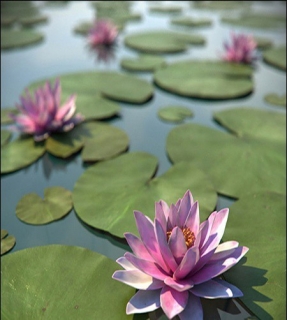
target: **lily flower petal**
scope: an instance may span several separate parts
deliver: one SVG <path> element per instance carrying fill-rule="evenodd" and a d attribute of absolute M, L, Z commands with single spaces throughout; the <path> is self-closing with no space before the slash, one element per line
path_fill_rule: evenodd
<path fill-rule="evenodd" d="M 180 319 L 181 320 L 196 320 L 203 319 L 203 311 L 201 303 L 200 298 L 192 294 L 190 294 L 189 297 L 188 302 L 186 305 L 185 309 L 179 314 L 178 315 Z"/>
<path fill-rule="evenodd" d="M 129 314 L 140 313 L 144 313 L 153 311 L 159 308 L 160 306 L 160 293 L 161 289 L 157 290 L 153 290 L 145 291 L 141 290 L 136 293 L 130 300 L 127 305 L 126 310 L 126 312 L 129 316 Z"/>

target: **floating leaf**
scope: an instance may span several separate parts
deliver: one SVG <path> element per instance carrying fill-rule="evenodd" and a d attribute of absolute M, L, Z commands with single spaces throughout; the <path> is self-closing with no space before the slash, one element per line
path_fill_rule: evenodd
<path fill-rule="evenodd" d="M 16 210 L 16 214 L 19 219 L 24 222 L 29 224 L 38 225 L 46 224 L 62 218 L 68 214 L 71 210 L 73 206 L 72 199 L 72 195 L 70 191 L 62 187 L 55 186 L 57 187 L 51 187 L 44 189 L 44 199 L 35 193 L 30 193 L 21 198 L 17 205 Z"/>
<path fill-rule="evenodd" d="M 133 59 L 129 58 L 125 58 L 121 60 L 121 67 L 128 70 L 135 71 L 153 71 L 157 68 L 162 66 L 166 64 L 165 63 L 164 58 L 163 58 L 159 56 L 146 54 L 142 54 L 137 58 Z"/>
<path fill-rule="evenodd" d="M 74 207 L 77 214 L 81 220 L 93 227 L 104 230 L 119 237 L 123 237 L 123 233 L 127 231 L 137 233 L 136 225 L 134 220 L 133 211 L 138 210 L 154 219 L 154 207 L 155 201 L 164 200 L 169 204 L 174 203 L 178 200 L 187 189 L 192 190 L 193 195 L 201 204 L 200 210 L 202 219 L 208 216 L 214 208 L 217 197 L 212 185 L 206 177 L 204 173 L 188 163 L 180 163 L 174 166 L 161 176 L 152 179 L 157 166 L 157 159 L 149 154 L 140 152 L 135 152 L 122 155 L 114 159 L 99 163 L 88 168 L 75 184 L 73 194 Z"/>
<path fill-rule="evenodd" d="M 263 60 L 267 63 L 277 68 L 284 70 L 286 70 L 286 46 L 279 46 L 281 47 L 272 48 L 268 50 L 264 51 L 263 56 Z"/>
<path fill-rule="evenodd" d="M 187 16 L 183 17 L 175 18 L 171 19 L 171 23 L 177 25 L 185 26 L 190 27 L 199 27 L 208 26 L 212 25 L 212 20 L 208 18 L 197 18 L 197 19 L 190 17 Z"/>
<path fill-rule="evenodd" d="M 16 240 L 14 236 L 10 235 L 8 237 L 8 232 L 5 230 L 1 229 L 1 255 L 2 255 L 9 251 L 15 246 Z"/>
<path fill-rule="evenodd" d="M 162 13 L 180 13 L 182 11 L 182 7 L 181 6 L 173 5 L 163 5 L 165 6 L 159 5 L 154 5 L 149 7 L 149 11 L 153 12 Z"/>
<path fill-rule="evenodd" d="M 191 110 L 189 108 L 181 106 L 169 106 L 161 108 L 160 108 L 157 113 L 160 118 L 166 121 L 175 122 L 182 122 L 186 117 L 190 117 L 194 115 L 193 114 Z"/>
<path fill-rule="evenodd" d="M 252 193 L 245 195 L 231 206 L 227 226 L 224 235 L 224 241 L 236 239 L 242 245 L 249 247 L 249 251 L 246 256 L 247 260 L 243 266 L 239 264 L 235 266 L 225 273 L 224 277 L 243 291 L 244 295 L 240 298 L 247 307 L 260 319 L 286 319 L 286 313 L 285 297 L 286 287 L 286 247 L 286 194 L 276 193 L 269 191 L 264 192 Z"/>
<path fill-rule="evenodd" d="M 1 174 L 16 171 L 27 166 L 31 164 L 41 157 L 45 152 L 45 148 L 43 143 L 36 143 L 32 137 L 21 137 L 9 143 L 1 148 Z"/>
<path fill-rule="evenodd" d="M 20 23 L 25 27 L 30 27 L 36 24 L 45 23 L 48 21 L 48 17 L 44 15 L 37 15 L 39 16 L 31 17 L 24 17 L 19 20 Z"/>
<path fill-rule="evenodd" d="M 269 38 L 258 37 L 254 37 L 255 40 L 257 44 L 257 49 L 262 50 L 268 49 L 269 48 L 273 46 L 273 44 L 272 40 L 268 39 Z"/>
<path fill-rule="evenodd" d="M 43 318 L 52 319 L 68 319 L 73 320 L 94 318 L 99 319 L 132 319 L 132 316 L 127 316 L 125 310 L 127 302 L 136 290 L 112 279 L 113 272 L 118 269 L 118 264 L 102 255 L 80 247 L 57 245 L 50 245 L 25 249 L 10 254 L 1 258 L 1 287 L 4 293 L 1 299 L 1 314 L 3 319 L 39 319 Z"/>
<path fill-rule="evenodd" d="M 273 105 L 284 106 L 286 107 L 286 94 L 281 96 L 275 93 L 272 93 L 265 95 L 264 98 L 265 101 Z"/>
<path fill-rule="evenodd" d="M 11 132 L 7 130 L 2 130 L 1 128 L 1 147 L 5 145 L 10 139 L 12 134 L 11 133 Z"/>
<path fill-rule="evenodd" d="M 154 80 L 157 85 L 164 89 L 177 94 L 185 96 L 207 99 L 232 99 L 238 97 L 244 96 L 252 92 L 253 88 L 253 83 L 251 78 L 252 74 L 252 68 L 247 65 L 214 61 L 189 60 L 173 63 L 154 72 Z"/>
<path fill-rule="evenodd" d="M 1 124 L 8 124 L 13 123 L 13 121 L 9 116 L 10 113 L 15 114 L 19 113 L 17 109 L 13 108 L 4 108 L 6 109 L 1 109 Z"/>
<path fill-rule="evenodd" d="M 226 10 L 245 9 L 251 6 L 249 1 L 193 1 L 193 6 L 197 9 L 219 10 Z"/>
<path fill-rule="evenodd" d="M 30 30 L 31 29 L 23 30 L 16 30 L 2 29 L 1 32 L 1 49 L 9 49 L 21 47 L 30 45 L 36 43 L 41 42 L 44 38 L 42 34 L 38 32 Z"/>
<path fill-rule="evenodd" d="M 272 112 L 259 110 L 248 108 L 238 108 L 215 113 L 215 118 L 226 127 L 236 133 L 236 136 L 231 134 L 196 124 L 187 124 L 179 125 L 170 132 L 167 139 L 167 151 L 170 158 L 173 163 L 177 163 L 181 161 L 188 161 L 200 167 L 210 178 L 213 182 L 216 190 L 222 194 L 237 198 L 247 191 L 271 190 L 275 192 L 281 192 L 286 189 L 286 176 L 285 172 L 286 164 L 286 156 L 285 151 L 286 139 L 285 135 L 286 127 L 286 117 L 278 112 Z"/>
<path fill-rule="evenodd" d="M 139 51 L 150 53 L 172 53 L 186 51 L 188 44 L 201 45 L 205 43 L 205 39 L 200 35 L 179 33 L 174 32 L 162 31 L 150 31 L 144 32 L 136 33 L 126 36 L 124 40 L 125 45 Z"/>

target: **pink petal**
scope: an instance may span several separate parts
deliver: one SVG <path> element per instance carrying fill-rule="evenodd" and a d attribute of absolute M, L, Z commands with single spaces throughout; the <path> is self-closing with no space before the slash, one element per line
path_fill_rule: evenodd
<path fill-rule="evenodd" d="M 176 225 L 177 227 L 177 216 L 178 210 L 177 208 L 173 203 L 170 207 L 169 218 L 168 216 L 167 231 L 168 231 L 172 230 Z"/>
<path fill-rule="evenodd" d="M 182 279 L 186 277 L 193 269 L 199 259 L 200 255 L 199 249 L 196 247 L 190 247 L 192 248 L 188 249 L 183 258 L 180 264 L 174 274 L 174 278 L 177 279 Z"/>
<path fill-rule="evenodd" d="M 194 286 L 193 282 L 189 279 L 187 278 L 183 280 L 176 280 L 172 278 L 169 277 L 164 280 L 164 283 L 168 286 L 176 290 L 177 291 L 181 292 L 186 291 L 193 287 Z"/>
<path fill-rule="evenodd" d="M 65 103 L 62 107 L 59 108 L 55 116 L 55 120 L 60 120 L 65 121 L 71 118 L 75 112 L 76 108 L 75 101 L 76 96 L 74 95 L 72 95 Z"/>
<path fill-rule="evenodd" d="M 11 116 L 16 123 L 16 124 L 20 126 L 23 131 L 27 133 L 33 133 L 36 129 L 36 125 L 34 121 L 29 117 L 25 115 L 14 115 L 12 116 Z"/>
<path fill-rule="evenodd" d="M 180 263 L 187 250 L 187 245 L 186 247 L 185 239 L 183 235 L 182 230 L 178 227 L 173 228 L 173 229 L 168 242 L 169 247 L 175 259 L 178 264 Z"/>
<path fill-rule="evenodd" d="M 127 305 L 126 310 L 126 312 L 129 316 L 129 314 L 140 313 L 144 313 L 153 311 L 159 308 L 160 306 L 160 294 L 161 290 L 151 290 L 147 291 L 139 290 L 130 300 Z"/>
<path fill-rule="evenodd" d="M 227 241 L 218 245 L 215 251 L 216 253 L 227 250 L 238 247 L 239 245 L 240 244 L 236 241 Z"/>
<path fill-rule="evenodd" d="M 197 200 L 191 207 L 185 222 L 184 223 L 185 226 L 187 227 L 197 236 L 199 228 L 200 219 L 199 214 L 199 208 Z"/>
<path fill-rule="evenodd" d="M 192 294 L 189 294 L 189 296 L 187 304 L 184 310 L 178 315 L 180 319 L 181 320 L 198 320 L 203 319 L 203 311 L 201 303 L 200 298 Z"/>
<path fill-rule="evenodd" d="M 137 270 L 137 268 L 124 257 L 121 257 L 117 259 L 116 262 L 122 266 L 125 270 Z"/>
<path fill-rule="evenodd" d="M 161 292 L 160 297 L 160 304 L 164 312 L 167 316 L 170 320 L 171 319 L 175 316 L 183 311 L 187 303 L 189 294 L 188 291 L 180 292 L 177 291 L 168 286 L 164 286 Z"/>
<path fill-rule="evenodd" d="M 130 233 L 125 233 L 124 235 L 131 249 L 135 255 L 143 259 L 153 261 L 153 259 L 146 248 L 141 240 L 134 235 Z"/>
<path fill-rule="evenodd" d="M 160 201 L 155 203 L 155 219 L 157 219 L 160 223 L 165 233 L 166 233 L 167 229 L 166 231 L 167 218 L 169 214 L 169 208 L 167 204 L 163 201 Z"/>
<path fill-rule="evenodd" d="M 208 262 L 209 263 L 217 262 L 217 261 L 226 259 L 229 257 L 233 257 L 231 256 L 236 255 L 236 251 L 238 248 L 238 242 L 233 242 L 229 241 L 231 242 L 226 243 L 223 243 L 220 247 L 220 244 L 217 248 L 215 252 Z M 236 247 L 233 247 L 229 248 L 228 243 L 229 243 L 230 247 L 232 245 L 236 245 Z M 222 246 L 224 244 L 226 245 L 224 246 Z"/>
<path fill-rule="evenodd" d="M 193 204 L 193 198 L 191 192 L 188 190 L 187 190 L 183 197 L 179 207 L 178 214 L 178 218 L 177 223 L 180 228 L 183 228 L 185 225 L 186 219 L 188 215 Z"/>

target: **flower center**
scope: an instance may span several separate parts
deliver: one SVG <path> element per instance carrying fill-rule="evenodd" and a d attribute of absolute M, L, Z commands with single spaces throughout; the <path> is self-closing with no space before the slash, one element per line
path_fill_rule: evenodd
<path fill-rule="evenodd" d="M 182 230 L 186 245 L 188 249 L 194 245 L 195 240 L 195 236 L 194 234 L 189 228 L 185 227 L 180 229 Z M 168 241 L 171 235 L 172 231 L 167 231 L 167 241 Z"/>

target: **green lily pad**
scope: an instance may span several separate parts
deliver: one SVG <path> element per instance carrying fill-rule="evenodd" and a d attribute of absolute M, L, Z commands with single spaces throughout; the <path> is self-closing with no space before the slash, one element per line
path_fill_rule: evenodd
<path fill-rule="evenodd" d="M 11 136 L 12 135 L 10 131 L 1 129 L 1 147 L 5 145 L 10 140 Z"/>
<path fill-rule="evenodd" d="M 245 9 L 250 7 L 250 2 L 248 1 L 192 1 L 193 5 L 196 9 L 200 9 L 217 10 L 228 10 Z"/>
<path fill-rule="evenodd" d="M 240 298 L 247 307 L 260 319 L 286 319 L 286 313 L 285 295 L 286 287 L 286 194 L 276 193 L 270 191 L 246 194 L 230 207 L 230 213 L 226 229 L 224 235 L 224 240 L 234 240 L 239 241 L 240 245 L 248 246 L 249 250 L 246 256 L 247 260 L 245 264 L 239 263 L 224 274 L 224 277 L 243 291 L 244 295 Z"/>
<path fill-rule="evenodd" d="M 208 18 L 194 18 L 186 16 L 187 17 L 180 17 L 171 19 L 171 23 L 177 25 L 185 26 L 190 27 L 196 27 L 211 26 L 212 24 L 212 20 Z"/>
<path fill-rule="evenodd" d="M 44 199 L 35 193 L 30 193 L 22 197 L 18 203 L 16 207 L 16 214 L 19 219 L 24 222 L 29 224 L 38 225 L 46 224 L 60 219 L 67 215 L 71 211 L 73 206 L 72 199 L 72 195 L 70 191 L 62 187 L 55 186 L 57 187 L 51 187 L 44 189 Z"/>
<path fill-rule="evenodd" d="M 170 92 L 185 96 L 206 99 L 232 99 L 246 95 L 252 92 L 253 88 L 252 75 L 252 68 L 247 65 L 232 63 L 228 63 L 220 61 L 214 61 L 188 60 L 170 64 L 166 67 L 156 70 L 154 74 L 154 82 L 160 87 Z"/>
<path fill-rule="evenodd" d="M 104 256 L 81 247 L 58 245 L 50 245 L 25 249 L 12 253 L 1 258 L 1 286 L 3 293 L 1 300 L 1 315 L 3 320 L 10 319 L 21 319 L 25 320 L 36 319 L 68 319 L 73 320 L 94 318 L 99 319 L 133 319 L 125 314 L 125 306 L 136 290 L 112 279 L 113 272 L 119 269 L 118 264 Z"/>
<path fill-rule="evenodd" d="M 255 40 L 257 44 L 257 49 L 262 50 L 268 49 L 273 46 L 273 44 L 272 40 L 268 39 L 269 38 L 258 37 L 254 37 Z"/>
<path fill-rule="evenodd" d="M 281 47 L 272 48 L 268 50 L 264 51 L 263 56 L 263 60 L 267 63 L 275 67 L 286 71 L 286 46 L 279 46 Z"/>
<path fill-rule="evenodd" d="M 129 58 L 123 58 L 120 63 L 122 68 L 132 71 L 153 71 L 157 68 L 165 65 L 166 64 L 164 58 L 154 55 L 142 54 L 137 58 L 133 59 Z"/>
<path fill-rule="evenodd" d="M 8 236 L 8 232 L 5 230 L 1 229 L 1 255 L 5 254 L 5 253 L 10 251 L 15 245 L 16 241 L 15 237 L 11 235 Z"/>
<path fill-rule="evenodd" d="M 215 113 L 215 119 L 237 135 L 231 134 L 196 124 L 184 124 L 172 129 L 168 136 L 166 146 L 169 157 L 173 163 L 177 163 L 181 161 L 188 161 L 200 167 L 210 178 L 214 184 L 215 188 L 219 193 L 236 198 L 249 191 L 270 190 L 276 192 L 281 192 L 286 189 L 286 156 L 285 151 L 286 139 L 285 135 L 286 127 L 286 117 L 277 112 L 264 111 L 250 108 L 237 108 Z"/>
<path fill-rule="evenodd" d="M 25 167 L 31 164 L 41 157 L 45 152 L 45 148 L 43 143 L 35 143 L 32 137 L 21 137 L 5 145 L 1 149 L 1 174 L 16 171 Z"/>
<path fill-rule="evenodd" d="M 185 193 L 187 189 L 191 190 L 195 199 L 199 200 L 200 205 L 201 219 L 206 218 L 214 208 L 217 200 L 217 196 L 212 185 L 206 177 L 204 173 L 188 163 L 180 163 L 174 166 L 160 177 L 152 178 L 157 168 L 157 159 L 153 156 L 149 154 L 141 152 L 135 152 L 122 155 L 114 159 L 99 163 L 88 168 L 82 175 L 75 184 L 73 192 L 74 209 L 81 220 L 93 227 L 104 230 L 118 237 L 123 237 L 123 233 L 128 231 L 137 234 L 133 213 L 134 209 L 141 211 L 146 215 L 153 219 L 154 217 L 154 207 L 155 201 L 164 200 L 169 204 L 174 203 Z"/>
<path fill-rule="evenodd" d="M 189 108 L 181 106 L 166 106 L 168 107 L 163 107 L 158 110 L 158 116 L 163 120 L 173 122 L 181 122 L 187 117 L 192 117 L 193 115 L 193 113 Z"/>
<path fill-rule="evenodd" d="M 149 11 L 151 12 L 164 13 L 181 13 L 182 11 L 182 6 L 172 5 L 153 5 L 149 7 Z"/>
<path fill-rule="evenodd" d="M 271 93 L 266 95 L 265 94 L 264 99 L 265 101 L 273 105 L 284 106 L 286 107 L 286 94 L 284 95 L 279 95 L 275 93 Z"/>
<path fill-rule="evenodd" d="M 26 46 L 37 43 L 42 41 L 44 37 L 43 36 L 40 32 L 37 32 L 29 29 L 25 30 L 16 30 L 2 29 L 1 32 L 1 49 L 9 49 L 21 47 Z"/>
<path fill-rule="evenodd" d="M 88 32 L 91 28 L 93 26 L 93 22 L 91 21 L 83 21 L 79 23 L 74 27 L 73 31 L 78 34 L 86 36 Z"/>
<path fill-rule="evenodd" d="M 200 35 L 179 33 L 166 31 L 150 31 L 144 32 L 136 33 L 126 36 L 124 40 L 124 44 L 133 49 L 149 53 L 173 53 L 185 51 L 187 48 L 188 44 L 201 45 L 205 43 L 205 39 Z"/>
<path fill-rule="evenodd" d="M 22 18 L 18 21 L 25 27 L 30 27 L 35 25 L 36 24 L 44 23 L 48 22 L 48 17 L 44 15 L 37 15 L 39 16 L 35 16 L 25 17 Z"/>
<path fill-rule="evenodd" d="M 13 121 L 9 116 L 10 113 L 15 114 L 19 113 L 18 112 L 18 110 L 14 108 L 4 108 L 6 109 L 1 109 L 1 124 L 8 124 L 13 123 Z"/>

